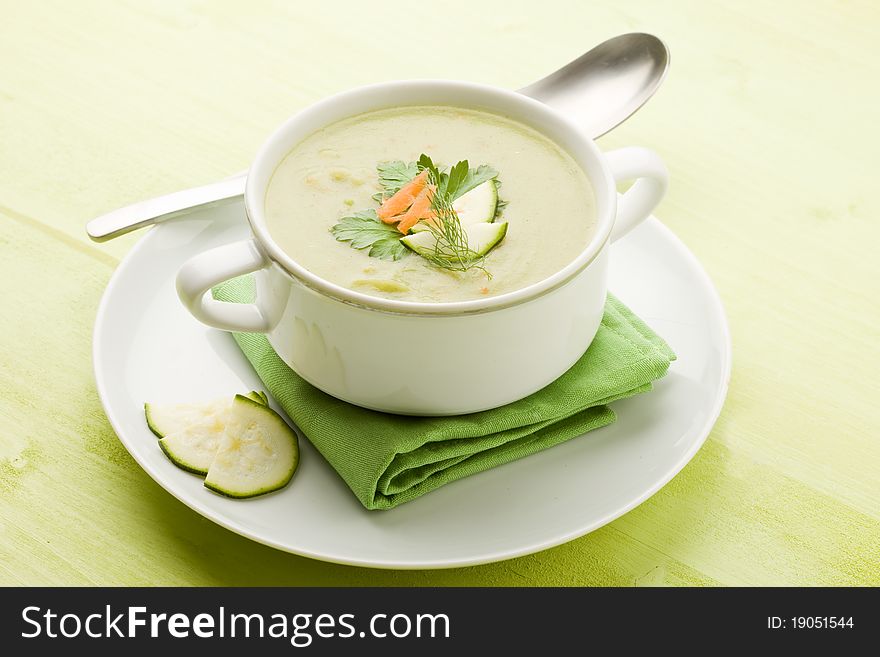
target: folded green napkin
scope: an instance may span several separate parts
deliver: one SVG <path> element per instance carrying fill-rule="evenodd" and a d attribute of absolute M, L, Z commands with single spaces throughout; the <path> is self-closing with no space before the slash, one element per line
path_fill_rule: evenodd
<path fill-rule="evenodd" d="M 600 329 L 586 354 L 556 381 L 524 399 L 493 410 L 453 417 L 408 417 L 367 410 L 339 400 L 316 389 L 301 378 L 278 357 L 263 334 L 235 333 L 234 338 L 272 395 L 368 509 L 387 509 L 414 499 L 445 484 L 534 453 L 614 422 L 615 413 L 605 404 L 652 389 L 652 382 L 664 375 L 675 356 L 668 345 L 617 299 L 609 295 Z M 253 283 L 250 277 L 241 277 L 213 289 L 215 299 L 247 303 L 253 299 Z"/>

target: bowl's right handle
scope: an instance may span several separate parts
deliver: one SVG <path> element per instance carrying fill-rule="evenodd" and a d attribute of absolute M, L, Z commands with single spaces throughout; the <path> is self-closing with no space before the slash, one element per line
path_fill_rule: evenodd
<path fill-rule="evenodd" d="M 608 152 L 605 156 L 614 179 L 618 183 L 635 179 L 633 185 L 624 193 L 618 197 L 617 214 L 611 237 L 612 242 L 621 238 L 649 216 L 664 196 L 668 186 L 668 170 L 660 157 L 654 152 L 648 149 L 639 147 L 627 147 Z"/>

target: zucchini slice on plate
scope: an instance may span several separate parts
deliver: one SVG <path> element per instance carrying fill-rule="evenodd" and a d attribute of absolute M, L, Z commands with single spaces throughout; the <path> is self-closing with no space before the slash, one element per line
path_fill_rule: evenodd
<path fill-rule="evenodd" d="M 210 466 L 214 459 L 225 431 L 228 409 L 214 417 L 202 420 L 185 428 L 166 435 L 158 441 L 161 449 L 176 466 L 195 474 L 206 475 Z"/>
<path fill-rule="evenodd" d="M 197 403 L 163 404 L 145 403 L 144 407 L 147 424 L 151 431 L 160 438 L 170 434 L 175 433 L 204 420 L 214 419 L 230 407 L 232 401 L 228 396 L 204 402 Z M 264 392 L 258 391 L 252 391 L 245 394 L 249 399 L 268 405 L 268 399 Z"/>
<path fill-rule="evenodd" d="M 207 488 L 229 497 L 240 498 L 252 497 L 277 490 L 285 486 L 293 476 L 299 461 L 297 435 L 276 412 L 267 406 L 237 394 L 227 415 L 226 428 L 207 473 L 205 484 Z"/>

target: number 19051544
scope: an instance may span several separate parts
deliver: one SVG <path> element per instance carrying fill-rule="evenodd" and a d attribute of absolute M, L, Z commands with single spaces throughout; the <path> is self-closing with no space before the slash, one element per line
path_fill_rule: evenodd
<path fill-rule="evenodd" d="M 769 616 L 767 619 L 767 625 L 768 629 L 852 629 L 854 625 L 853 617 L 849 617 L 841 616 L 837 617 L 831 616 L 794 616 L 785 618 L 777 616 Z"/>

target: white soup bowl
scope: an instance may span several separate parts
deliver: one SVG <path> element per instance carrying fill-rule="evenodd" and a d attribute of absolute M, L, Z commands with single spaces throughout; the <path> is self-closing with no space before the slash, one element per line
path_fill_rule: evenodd
<path fill-rule="evenodd" d="M 560 376 L 584 354 L 597 332 L 604 311 L 610 244 L 647 217 L 665 193 L 668 173 L 660 158 L 649 150 L 631 147 L 604 153 L 566 117 L 542 103 L 516 92 L 477 84 L 447 81 L 406 81 L 372 85 L 337 94 L 304 109 L 281 125 L 261 147 L 248 173 L 244 203 L 254 238 L 206 251 L 187 261 L 178 274 L 177 288 L 182 301 L 198 320 L 222 330 L 265 333 L 278 356 L 306 381 L 336 398 L 378 411 L 414 415 L 455 415 L 498 407 L 534 393 Z M 581 253 L 552 276 L 516 291 L 483 299 L 442 303 L 429 303 L 380 298 L 348 289 L 321 278 L 301 266 L 272 239 L 265 219 L 265 196 L 271 176 L 282 159 L 305 137 L 335 121 L 378 109 L 417 105 L 446 105 L 483 110 L 503 115 L 531 126 L 561 146 L 585 172 L 595 193 L 596 231 Z M 255 273 L 257 294 L 253 304 L 234 304 L 211 299 L 210 289 L 221 282 L 246 273 Z M 387 336 L 417 336 L 418 347 L 409 354 Z M 616 184 L 636 180 L 624 194 L 617 195 Z"/>

